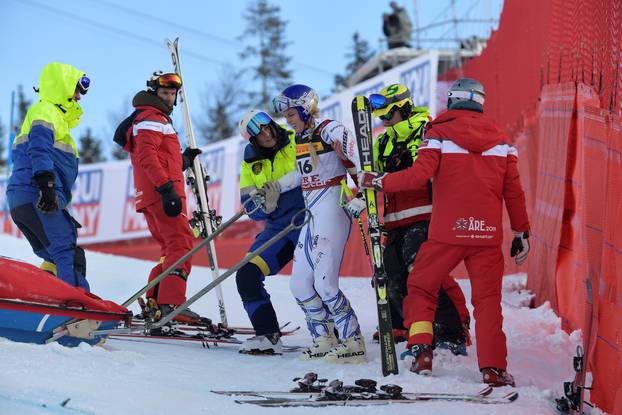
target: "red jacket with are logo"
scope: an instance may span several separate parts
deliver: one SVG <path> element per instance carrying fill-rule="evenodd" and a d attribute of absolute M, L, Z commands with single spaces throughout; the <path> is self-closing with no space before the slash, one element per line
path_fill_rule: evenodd
<path fill-rule="evenodd" d="M 507 143 L 509 138 L 493 122 L 482 113 L 465 110 L 451 110 L 442 114 L 431 123 L 420 148 L 418 157 L 411 168 L 387 175 L 383 180 L 383 191 L 396 192 L 419 189 L 429 178 L 433 178 L 434 201 L 428 238 L 445 243 L 459 245 L 499 245 L 502 241 L 502 206 L 504 200 L 509 214 L 512 229 L 516 231 L 529 231 L 529 225 L 524 196 L 517 167 L 518 157 L 517 149 Z"/>
<path fill-rule="evenodd" d="M 181 198 L 185 197 L 184 179 L 182 169 L 182 160 L 180 142 L 168 116 L 169 112 L 163 101 L 155 95 L 141 90 L 133 100 L 134 107 L 138 110 L 143 110 L 135 118 L 129 134 L 131 138 L 131 148 L 130 155 L 133 168 L 134 183 L 136 198 L 136 210 L 140 212 L 145 208 L 156 202 L 160 203 L 162 196 L 155 190 L 170 180 L 174 185 L 174 189 Z"/>

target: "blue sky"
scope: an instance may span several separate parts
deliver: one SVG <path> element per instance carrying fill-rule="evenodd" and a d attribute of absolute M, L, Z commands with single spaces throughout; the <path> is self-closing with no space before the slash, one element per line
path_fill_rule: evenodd
<path fill-rule="evenodd" d="M 81 0 L 61 0 L 52 2 L 41 0 L 0 0 L 2 55 L 3 81 L 0 85 L 0 120 L 5 127 L 9 124 L 11 92 L 21 83 L 29 99 L 37 100 L 31 86 L 37 84 L 40 71 L 45 64 L 54 61 L 69 63 L 86 72 L 92 79 L 91 89 L 81 102 L 85 112 L 80 125 L 73 132 L 75 139 L 88 127 L 110 147 L 111 141 L 110 115 L 129 111 L 131 98 L 139 90 L 144 88 L 146 79 L 155 69 L 172 70 L 171 63 L 162 39 L 180 37 L 181 57 L 191 111 L 195 120 L 205 107 L 203 102 L 206 92 L 215 86 L 221 76 L 227 76 L 227 67 L 241 68 L 243 64 L 237 56 L 243 44 L 238 38 L 246 25 L 241 15 L 250 2 L 246 0 L 161 1 Z M 356 30 L 377 50 L 382 35 L 382 13 L 389 11 L 388 1 L 373 0 L 271 0 L 272 4 L 280 5 L 282 18 L 289 21 L 286 39 L 292 42 L 286 51 L 293 58 L 294 82 L 311 85 L 322 95 L 329 95 L 335 73 L 343 73 L 346 63 L 345 53 L 351 42 L 352 35 Z M 456 17 L 498 18 L 503 0 L 456 0 Z M 420 26 L 452 17 L 449 0 L 418 0 Z M 467 24 L 460 26 L 461 34 L 488 35 L 491 24 Z M 446 26 L 425 33 L 426 37 L 452 36 L 454 30 Z M 406 8 L 415 22 L 414 1 L 397 1 Z M 252 83 L 241 81 L 243 86 L 252 87 Z"/>

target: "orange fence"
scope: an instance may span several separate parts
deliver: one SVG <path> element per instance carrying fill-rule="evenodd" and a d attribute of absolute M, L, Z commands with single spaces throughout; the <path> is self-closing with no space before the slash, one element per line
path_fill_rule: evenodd
<path fill-rule="evenodd" d="M 528 263 L 528 287 L 537 294 L 537 304 L 549 300 L 561 317 L 565 330 L 583 329 L 584 343 L 588 350 L 588 366 L 594 376 L 590 400 L 609 413 L 622 414 L 622 265 L 622 118 L 620 114 L 622 94 L 622 3 L 618 0 L 562 0 L 540 1 L 506 0 L 498 29 L 492 36 L 484 53 L 443 78 L 448 80 L 463 76 L 479 79 L 487 89 L 486 111 L 511 133 L 519 150 L 521 176 L 526 193 L 532 226 L 531 251 Z M 593 299 L 587 295 L 587 282 L 592 284 Z M 593 329 L 587 334 L 590 320 Z"/>

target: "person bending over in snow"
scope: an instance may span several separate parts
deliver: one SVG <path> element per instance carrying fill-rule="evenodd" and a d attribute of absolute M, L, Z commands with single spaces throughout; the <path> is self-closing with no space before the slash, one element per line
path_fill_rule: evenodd
<path fill-rule="evenodd" d="M 455 266 L 464 261 L 471 281 L 477 343 L 478 364 L 485 383 L 495 386 L 514 385 L 514 379 L 507 371 L 507 357 L 506 338 L 502 328 L 501 291 L 504 260 L 500 245 L 502 241 L 502 204 L 505 200 L 514 237 L 512 243 L 511 256 L 515 256 L 517 265 L 525 261 L 529 250 L 529 223 L 517 166 L 518 156 L 516 149 L 507 143 L 508 138 L 491 119 L 483 115 L 484 88 L 477 80 L 466 78 L 455 81 L 449 90 L 448 110 L 433 121 L 425 134 L 417 159 L 411 168 L 398 172 L 379 175 L 372 172 L 359 172 L 359 186 L 390 192 L 416 190 L 432 178 L 434 199 L 429 239 L 423 244 L 408 279 L 408 295 L 404 301 L 405 323 L 410 329 L 408 345 L 413 356 L 411 371 L 426 375 L 432 372 L 432 356 L 433 323 L 438 292 L 443 280 Z"/>
<path fill-rule="evenodd" d="M 296 182 L 296 148 L 293 131 L 286 130 L 277 124 L 265 111 L 251 110 L 240 120 L 239 127 L 240 135 L 250 142 L 245 147 L 240 176 L 240 196 L 242 204 L 258 192 L 264 196 L 264 203 L 249 217 L 256 221 L 265 221 L 265 228 L 257 236 L 249 251 L 254 251 L 289 225 L 295 214 L 305 207 L 300 184 Z M 282 347 L 279 325 L 270 297 L 264 286 L 265 276 L 277 274 L 293 257 L 300 230 L 295 229 L 274 244 L 239 270 L 236 275 L 237 288 L 245 308 L 256 334 L 241 345 L 240 351 L 247 353 L 281 353 Z M 254 202 L 249 202 L 247 212 L 255 208 Z M 297 218 L 299 226 L 305 219 L 300 214 Z"/>
<path fill-rule="evenodd" d="M 81 71 L 70 65 L 54 62 L 45 66 L 40 74 L 38 92 L 40 100 L 29 108 L 22 125 L 12 145 L 13 168 L 7 187 L 7 197 L 12 219 L 29 242 L 35 254 L 45 260 L 40 267 L 69 284 L 89 290 L 89 285 L 86 279 L 86 260 L 84 250 L 77 245 L 77 228 L 81 227 L 68 211 L 72 196 L 71 191 L 78 174 L 79 152 L 69 130 L 78 126 L 83 111 L 78 102 L 89 89 L 90 79 Z"/>

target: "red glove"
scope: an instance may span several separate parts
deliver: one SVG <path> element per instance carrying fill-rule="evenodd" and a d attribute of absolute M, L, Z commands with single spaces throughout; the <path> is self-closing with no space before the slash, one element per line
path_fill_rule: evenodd
<path fill-rule="evenodd" d="M 375 172 L 361 171 L 357 174 L 358 184 L 360 188 L 374 189 L 379 192 L 383 192 L 382 183 L 383 178 L 387 174 L 380 174 Z"/>

